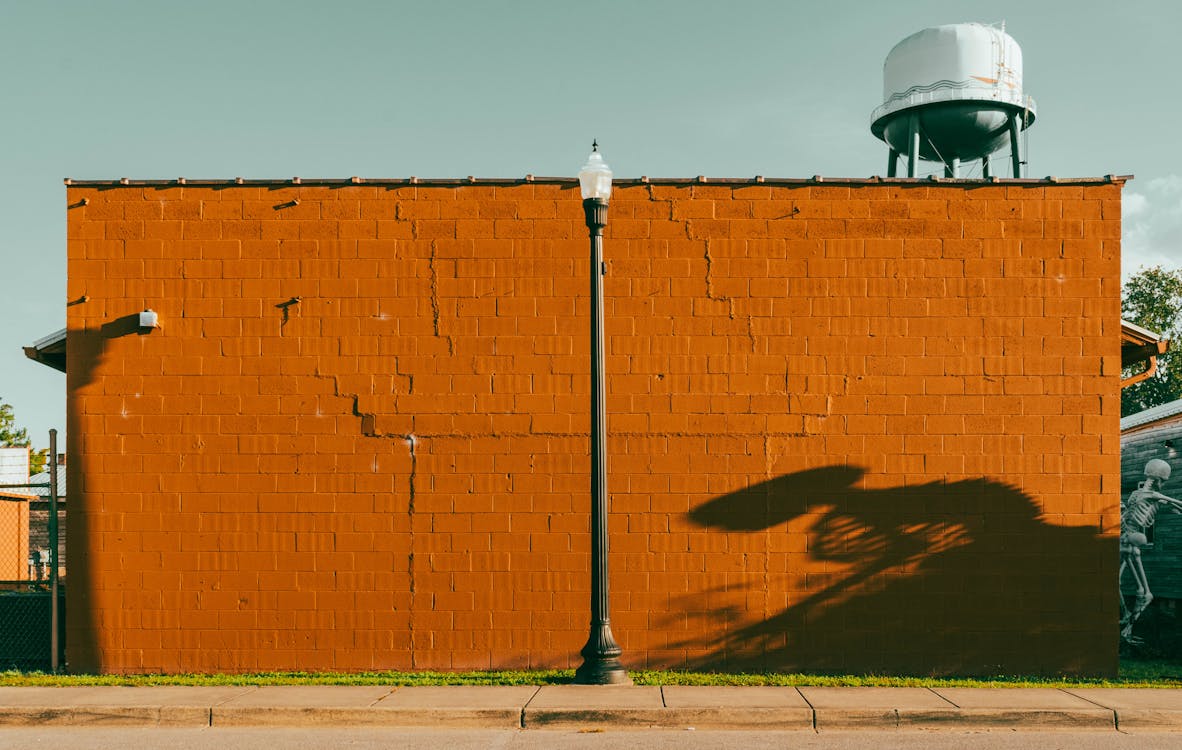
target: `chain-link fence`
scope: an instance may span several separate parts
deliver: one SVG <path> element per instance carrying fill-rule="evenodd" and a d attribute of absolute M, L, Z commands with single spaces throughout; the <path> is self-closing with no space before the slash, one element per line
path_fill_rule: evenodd
<path fill-rule="evenodd" d="M 24 671 L 57 671 L 64 661 L 64 589 L 66 566 L 64 523 L 64 467 L 56 451 L 56 431 L 50 430 L 50 455 L 45 472 L 29 475 L 27 449 L 0 449 L 0 670 L 13 669 Z"/>

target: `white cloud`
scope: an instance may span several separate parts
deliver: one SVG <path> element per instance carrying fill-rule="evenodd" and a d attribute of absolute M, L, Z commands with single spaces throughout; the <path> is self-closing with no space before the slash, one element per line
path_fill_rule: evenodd
<path fill-rule="evenodd" d="M 1170 175 L 1147 181 L 1141 189 L 1124 193 L 1122 204 L 1122 269 L 1125 279 L 1140 268 L 1159 265 L 1174 269 L 1182 267 L 1182 176 Z"/>
<path fill-rule="evenodd" d="M 1127 222 L 1131 218 L 1138 215 L 1143 214 L 1149 205 L 1149 201 L 1144 195 L 1137 193 L 1127 193 L 1122 200 L 1122 219 Z"/>

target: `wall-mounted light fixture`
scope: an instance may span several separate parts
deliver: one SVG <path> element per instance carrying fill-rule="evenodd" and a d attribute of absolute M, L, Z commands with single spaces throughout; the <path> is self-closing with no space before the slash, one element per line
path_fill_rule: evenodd
<path fill-rule="evenodd" d="M 158 315 L 156 312 L 150 309 L 146 309 L 139 314 L 139 319 L 138 324 L 141 329 L 150 329 L 159 328 Z"/>

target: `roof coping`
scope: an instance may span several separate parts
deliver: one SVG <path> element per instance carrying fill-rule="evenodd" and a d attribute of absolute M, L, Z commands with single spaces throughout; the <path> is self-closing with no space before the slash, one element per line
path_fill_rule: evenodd
<path fill-rule="evenodd" d="M 662 178 L 643 176 L 636 178 L 613 178 L 613 184 L 619 186 L 654 185 L 733 185 L 802 186 L 822 184 L 840 186 L 889 185 L 941 185 L 971 187 L 998 185 L 1028 186 L 1122 184 L 1134 176 L 1109 174 L 1102 177 L 1067 178 L 1051 176 L 1040 178 L 947 178 L 934 175 L 921 178 L 871 176 L 863 178 L 813 176 L 808 178 L 767 177 L 759 175 L 752 177 L 722 177 Z M 250 186 L 259 187 L 317 186 L 342 187 L 356 185 L 385 187 L 420 186 L 455 187 L 469 185 L 557 184 L 574 186 L 579 183 L 576 177 L 551 177 L 528 174 L 519 178 L 421 178 L 413 176 L 404 178 L 322 178 L 248 179 L 240 177 L 224 179 L 195 179 L 182 177 L 173 179 L 140 179 L 124 178 L 100 180 L 79 180 L 66 177 L 63 183 L 68 186 L 97 187 L 173 187 L 177 186 L 218 187 Z"/>

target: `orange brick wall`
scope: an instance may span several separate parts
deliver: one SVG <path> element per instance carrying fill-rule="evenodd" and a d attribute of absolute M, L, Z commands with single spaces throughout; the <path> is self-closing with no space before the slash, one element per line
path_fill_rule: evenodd
<path fill-rule="evenodd" d="M 71 565 L 68 643 L 71 670 L 107 672 L 540 668 L 577 666 L 589 624 L 589 391 L 588 244 L 577 187 L 568 181 L 455 186 L 93 185 L 68 188 Z M 612 622 L 627 667 L 964 673 L 1115 672 L 1119 464 L 1119 182 L 1079 184 L 622 184 L 613 195 L 605 244 Z M 131 317 L 146 306 L 158 311 L 162 327 L 143 336 Z"/>

